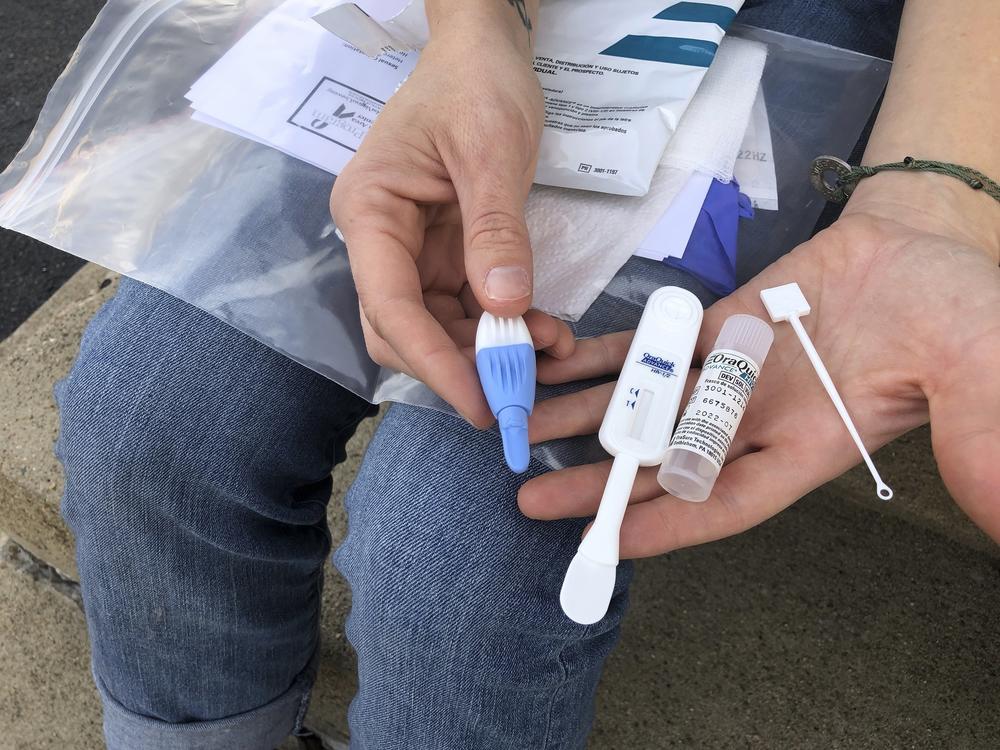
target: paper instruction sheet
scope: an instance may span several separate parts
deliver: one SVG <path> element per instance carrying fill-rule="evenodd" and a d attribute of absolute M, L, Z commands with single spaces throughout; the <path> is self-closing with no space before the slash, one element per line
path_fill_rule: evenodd
<path fill-rule="evenodd" d="M 287 0 L 256 25 L 193 86 L 188 95 L 196 112 L 195 119 L 269 145 L 335 174 L 347 165 L 377 114 L 415 67 L 418 52 L 390 51 L 372 59 L 319 24 L 315 17 L 337 5 L 327 0 Z M 571 15 L 578 33 L 588 30 L 583 39 L 564 39 L 560 34 L 538 35 L 536 66 L 547 94 L 547 120 L 540 147 L 539 182 L 630 195 L 642 195 L 650 180 L 638 173 L 656 169 L 656 155 L 631 163 L 638 142 L 649 155 L 661 150 L 705 74 L 706 67 L 605 55 L 600 50 L 620 32 L 596 22 L 590 13 Z M 697 40 L 700 47 L 715 49 L 722 30 L 714 24 L 659 20 L 654 23 L 663 34 L 680 33 Z M 408 5 L 397 0 L 360 0 L 358 13 L 367 19 L 385 19 Z M 584 150 L 566 163 L 566 139 Z M 661 38 L 673 50 L 679 42 L 668 35 Z M 569 15 L 575 6 L 565 0 L 561 12 Z M 566 44 L 575 52 L 558 52 L 558 44 Z M 629 20 L 646 14 L 632 8 Z M 640 95 L 643 86 L 650 88 L 646 98 Z M 626 84 L 636 90 L 626 95 Z M 725 0 L 739 6 L 739 0 Z"/>
<path fill-rule="evenodd" d="M 273 147 L 337 175 L 352 158 L 384 104 L 414 69 L 418 54 L 390 52 L 373 60 L 319 26 L 311 17 L 331 3 L 312 0 L 289 0 L 255 26 L 194 85 L 187 96 L 196 112 L 195 119 Z"/>
<path fill-rule="evenodd" d="M 636 251 L 635 255 L 660 262 L 668 257 L 682 258 L 713 180 L 712 176 L 696 171 L 689 178 L 679 193 L 675 196 L 666 212 Z"/>

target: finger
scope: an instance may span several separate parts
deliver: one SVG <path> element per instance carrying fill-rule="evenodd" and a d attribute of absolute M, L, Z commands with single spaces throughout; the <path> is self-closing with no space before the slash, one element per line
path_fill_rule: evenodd
<path fill-rule="evenodd" d="M 540 358 L 538 366 L 538 382 L 549 384 L 557 384 L 620 373 L 635 331 L 626 331 L 578 341 L 572 356 L 562 359 L 547 357 Z"/>
<path fill-rule="evenodd" d="M 532 292 L 532 256 L 528 232 L 524 216 L 524 206 L 531 180 L 514 168 L 515 160 L 494 159 L 487 169 L 453 171 L 453 177 L 461 208 L 465 240 L 465 266 L 469 285 L 477 300 L 484 310 L 501 317 L 513 317 L 524 314 L 529 309 Z"/>
<path fill-rule="evenodd" d="M 451 295 L 439 293 L 426 293 L 424 297 L 425 306 L 459 348 L 474 347 L 478 325 L 478 320 L 469 319 L 458 299 Z"/>
<path fill-rule="evenodd" d="M 422 242 L 422 218 L 415 203 L 380 191 L 372 202 L 357 205 L 349 214 L 351 218 L 341 225 L 351 262 L 360 301 L 366 317 L 376 335 L 392 349 L 414 376 L 426 384 L 473 425 L 484 426 L 491 422 L 491 416 L 473 366 L 425 307 L 418 273 L 413 260 L 414 248 Z"/>
<path fill-rule="evenodd" d="M 537 311 L 529 311 L 524 317 L 535 349 L 546 352 L 551 356 L 569 356 L 575 347 L 576 341 L 569 327 L 563 322 Z M 444 328 L 459 347 L 474 347 L 480 320 L 465 318 L 457 320 L 441 321 Z M 440 320 L 440 316 L 434 315 Z"/>
<path fill-rule="evenodd" d="M 596 433 L 603 419 L 616 384 L 607 383 L 570 394 L 555 397 L 536 403 L 532 414 L 529 418 L 529 439 L 532 445 L 554 439 L 571 437 Z"/>
<path fill-rule="evenodd" d="M 457 321 L 447 324 L 445 328 L 448 334 L 456 344 L 462 354 L 474 364 L 476 363 L 476 345 L 477 321 L 469 321 Z"/>
<path fill-rule="evenodd" d="M 376 335 L 362 312 L 361 320 L 365 335 L 366 348 L 372 360 L 383 367 L 402 373 L 417 379 L 403 360 L 399 358 L 389 345 Z M 461 354 L 475 367 L 476 361 L 476 354 L 474 342 L 470 345 L 459 344 Z M 480 427 L 490 426 L 479 424 Z"/>
<path fill-rule="evenodd" d="M 784 446 L 770 448 L 744 456 L 724 467 L 709 500 L 702 503 L 691 503 L 664 494 L 627 510 L 621 529 L 621 555 L 622 559 L 645 557 L 724 538 L 744 531 L 755 526 L 786 508 L 805 494 L 837 475 L 840 471 L 832 465 L 828 467 L 807 462 Z"/>
<path fill-rule="evenodd" d="M 463 319 L 461 320 L 454 320 L 443 324 L 448 334 L 460 348 L 475 348 L 476 337 L 478 329 L 478 320 Z"/>
<path fill-rule="evenodd" d="M 459 300 L 468 318 L 478 320 L 484 311 L 467 282 L 462 287 L 459 293 Z"/>
<path fill-rule="evenodd" d="M 576 338 L 568 324 L 536 309 L 526 311 L 523 318 L 531 334 L 536 350 L 544 351 L 550 356 L 557 359 L 565 359 L 574 353 L 576 346 Z"/>
<path fill-rule="evenodd" d="M 594 515 L 597 511 L 610 470 L 611 460 L 600 463 L 585 465 L 548 473 L 530 480 L 521 487 L 518 496 L 519 509 L 528 517 L 540 520 L 551 520 L 563 518 L 585 517 Z M 663 492 L 656 480 L 657 466 L 640 469 L 633 485 L 630 502 L 639 503 L 650 500 Z"/>
<path fill-rule="evenodd" d="M 412 376 L 404 362 L 381 337 L 377 335 L 362 310 L 360 317 L 367 351 L 372 360 L 383 367 Z"/>
<path fill-rule="evenodd" d="M 942 478 L 955 500 L 978 526 L 1000 544 L 1000 448 L 1000 362 L 995 347 L 985 347 L 982 352 L 963 350 L 969 364 L 932 393 L 929 400 L 932 444 Z"/>
<path fill-rule="evenodd" d="M 432 316 L 444 326 L 457 321 L 469 320 L 462 306 L 455 296 L 444 292 L 426 292 L 423 296 L 425 306 Z"/>
<path fill-rule="evenodd" d="M 474 345 L 470 346 L 466 346 L 461 348 L 461 352 L 463 356 L 467 358 L 475 367 L 476 365 L 476 353 L 475 346 Z"/>

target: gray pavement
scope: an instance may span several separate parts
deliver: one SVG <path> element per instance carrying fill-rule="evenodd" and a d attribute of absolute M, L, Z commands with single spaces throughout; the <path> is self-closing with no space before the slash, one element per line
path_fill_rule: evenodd
<path fill-rule="evenodd" d="M 30 133 L 50 87 L 64 68 L 78 42 L 103 4 L 100 0 L 0 0 L 0 147 L 0 172 L 12 160 Z M 24 236 L 0 229 L 0 340 L 4 339 L 82 265 L 82 261 Z"/>
<path fill-rule="evenodd" d="M 940 748 L 985 749 L 1000 747 L 1000 557 L 970 549 L 905 519 L 882 514 L 878 501 L 851 503 L 834 487 L 816 493 L 758 529 L 725 541 L 640 564 L 621 648 L 613 655 L 602 685 L 593 748 Z"/>
<path fill-rule="evenodd" d="M 53 586 L 38 566 L 18 564 L 16 547 L 0 535 L 0 673 L 0 746 L 5 750 L 95 750 L 101 747 L 99 701 L 88 671 L 89 653 L 83 612 L 77 603 Z"/>

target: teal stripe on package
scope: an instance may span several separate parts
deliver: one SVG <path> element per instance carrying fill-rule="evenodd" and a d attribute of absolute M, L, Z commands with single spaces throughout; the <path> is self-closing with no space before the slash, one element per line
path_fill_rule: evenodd
<path fill-rule="evenodd" d="M 699 2 L 680 2 L 664 10 L 655 17 L 656 19 L 689 22 L 696 22 L 713 23 L 726 30 L 736 16 L 736 11 L 725 6 Z"/>
<path fill-rule="evenodd" d="M 618 57 L 709 68 L 719 45 L 709 41 L 681 38 L 633 35 L 629 35 L 605 50 L 600 54 Z"/>

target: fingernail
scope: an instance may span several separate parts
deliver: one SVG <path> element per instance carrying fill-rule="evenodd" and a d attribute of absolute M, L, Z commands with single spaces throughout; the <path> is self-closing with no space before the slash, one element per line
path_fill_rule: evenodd
<path fill-rule="evenodd" d="M 529 275 L 522 267 L 514 266 L 502 266 L 491 269 L 485 278 L 485 290 L 488 297 L 493 300 L 500 301 L 511 301 L 520 299 L 530 295 L 531 287 Z"/>

